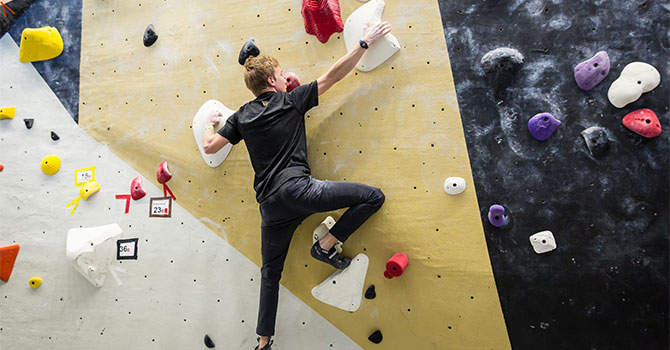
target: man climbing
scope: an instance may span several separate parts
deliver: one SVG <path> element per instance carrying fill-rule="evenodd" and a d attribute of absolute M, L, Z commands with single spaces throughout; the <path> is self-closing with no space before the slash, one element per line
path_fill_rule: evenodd
<path fill-rule="evenodd" d="M 254 186 L 261 213 L 261 250 L 262 258 L 260 298 L 257 332 L 259 336 L 257 350 L 271 350 L 271 338 L 274 334 L 278 302 L 279 283 L 293 233 L 303 220 L 314 213 L 331 211 L 342 208 L 349 208 L 341 217 L 326 236 L 312 246 L 310 253 L 314 258 L 329 264 L 338 269 L 343 269 L 350 265 L 350 259 L 339 256 L 334 247 L 337 241 L 345 242 L 350 235 L 381 207 L 385 198 L 380 189 L 358 183 L 323 181 L 312 178 L 307 160 L 306 137 L 304 115 L 307 111 L 318 104 L 318 98 L 353 69 L 367 48 L 390 31 L 390 26 L 386 21 L 366 28 L 358 46 L 343 56 L 323 75 L 309 84 L 300 86 L 287 93 L 284 74 L 276 59 L 265 55 L 247 58 L 244 65 L 244 79 L 246 85 L 256 97 L 230 116 L 223 127 L 215 133 L 221 114 L 217 112 L 211 114 L 203 136 L 204 153 L 213 154 L 230 142 L 235 145 L 244 138 L 255 173 Z"/>

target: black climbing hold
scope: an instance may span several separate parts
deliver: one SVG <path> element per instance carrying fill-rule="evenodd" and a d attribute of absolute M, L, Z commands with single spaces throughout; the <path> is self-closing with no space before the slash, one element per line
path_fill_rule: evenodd
<path fill-rule="evenodd" d="M 51 136 L 52 140 L 56 141 L 59 140 L 59 137 L 55 132 L 51 131 Z"/>
<path fill-rule="evenodd" d="M 211 339 L 208 335 L 205 335 L 204 340 L 204 342 L 208 349 L 209 348 L 214 348 L 215 346 L 215 345 Z"/>
<path fill-rule="evenodd" d="M 481 66 L 484 71 L 487 82 L 493 89 L 495 97 L 502 99 L 505 95 L 506 90 L 512 83 L 516 74 L 520 69 L 524 62 L 524 56 L 516 49 L 505 47 L 501 47 L 488 52 L 481 58 L 480 62 Z"/>
<path fill-rule="evenodd" d="M 606 155 L 608 153 L 610 146 L 607 132 L 605 128 L 596 126 L 592 126 L 582 131 L 581 134 L 584 139 L 589 150 L 592 156 L 597 157 Z"/>
<path fill-rule="evenodd" d="M 244 65 L 245 62 L 248 57 L 253 56 L 257 56 L 261 53 L 260 52 L 259 48 L 256 46 L 254 38 L 250 38 L 244 45 L 239 53 L 238 62 L 240 65 Z"/>
<path fill-rule="evenodd" d="M 158 38 L 158 36 L 154 30 L 154 28 L 152 24 L 151 24 L 146 28 L 143 39 L 144 43 L 145 46 L 148 47 L 154 44 Z"/>
<path fill-rule="evenodd" d="M 376 296 L 375 287 L 374 285 L 370 285 L 366 291 L 365 294 L 365 298 L 368 299 L 374 299 Z"/>
<path fill-rule="evenodd" d="M 381 342 L 383 338 L 381 331 L 377 330 L 371 334 L 368 339 L 372 342 L 376 344 L 382 343 Z"/>
<path fill-rule="evenodd" d="M 33 125 L 34 121 L 34 119 L 30 118 L 25 118 L 24 120 L 25 126 L 28 128 L 26 129 L 31 129 Z"/>

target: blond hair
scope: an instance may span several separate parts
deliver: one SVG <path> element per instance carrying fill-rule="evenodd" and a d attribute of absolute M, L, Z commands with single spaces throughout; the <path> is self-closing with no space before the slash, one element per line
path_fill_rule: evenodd
<path fill-rule="evenodd" d="M 259 55 L 257 56 L 251 56 L 246 59 L 244 66 L 244 78 L 246 86 L 250 89 L 255 96 L 260 95 L 262 91 L 269 87 L 267 80 L 268 76 L 274 79 L 275 68 L 279 66 L 278 60 L 273 57 L 265 55 Z"/>

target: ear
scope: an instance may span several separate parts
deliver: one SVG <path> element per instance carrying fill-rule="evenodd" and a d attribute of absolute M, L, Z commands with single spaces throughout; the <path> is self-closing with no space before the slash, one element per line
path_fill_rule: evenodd
<path fill-rule="evenodd" d="M 268 85 L 272 87 L 275 87 L 276 83 L 275 79 L 273 78 L 275 77 L 269 76 L 267 79 Z"/>

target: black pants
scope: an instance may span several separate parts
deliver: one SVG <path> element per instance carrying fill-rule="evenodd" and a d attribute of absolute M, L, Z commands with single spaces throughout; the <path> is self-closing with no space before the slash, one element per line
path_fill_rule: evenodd
<path fill-rule="evenodd" d="M 260 203 L 262 243 L 262 258 L 260 300 L 257 330 L 257 335 L 268 336 L 274 335 L 279 293 L 279 283 L 292 236 L 295 230 L 304 219 L 317 212 L 325 212 L 347 207 L 349 208 L 340 218 L 330 231 L 337 239 L 343 242 L 372 215 L 382 206 L 385 197 L 380 189 L 358 183 L 323 181 L 306 176 L 287 181 L 273 194 Z"/>

